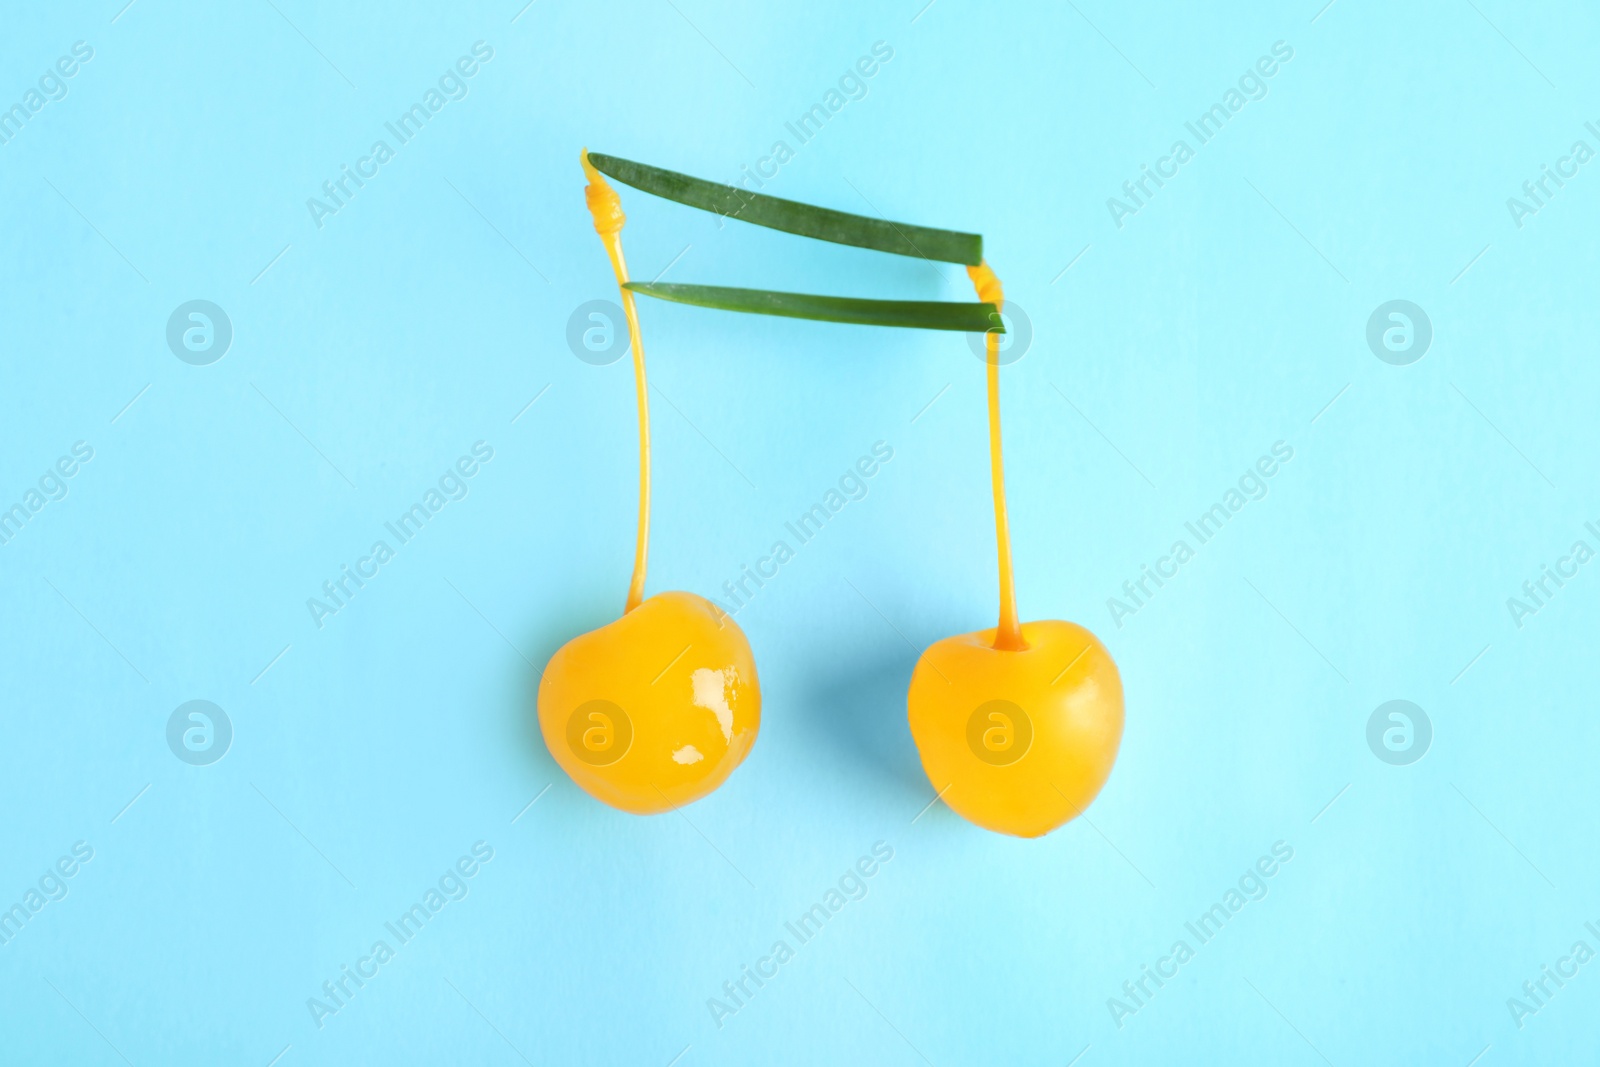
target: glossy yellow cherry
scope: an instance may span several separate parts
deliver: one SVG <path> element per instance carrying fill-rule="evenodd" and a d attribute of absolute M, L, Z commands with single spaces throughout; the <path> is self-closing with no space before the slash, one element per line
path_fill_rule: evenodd
<path fill-rule="evenodd" d="M 996 628 L 947 638 L 929 647 L 917 662 L 908 693 L 909 723 L 927 776 L 943 801 L 964 818 L 986 829 L 1024 837 L 1040 837 L 1078 815 L 1098 793 L 1110 774 L 1123 731 L 1123 694 L 1119 674 L 1107 650 L 1091 632 L 1070 622 L 1048 620 L 1021 624 L 1025 650 L 996 649 Z"/>
<path fill-rule="evenodd" d="M 754 743 L 759 728 L 760 696 L 753 656 L 745 636 L 732 619 L 705 598 L 673 590 L 650 597 L 612 623 L 572 639 L 551 658 L 539 687 L 538 710 L 541 731 L 550 753 L 580 787 L 606 804 L 636 814 L 654 814 L 695 801 L 717 788 L 742 761 Z"/>
<path fill-rule="evenodd" d="M 989 439 L 1000 598 L 998 627 L 948 638 L 931 645 L 918 660 L 908 693 L 908 722 L 925 771 L 938 796 L 969 821 L 991 830 L 1026 837 L 1039 837 L 1081 813 L 1106 782 L 1119 747 L 1125 717 L 1119 672 L 1102 643 L 1085 628 L 1058 620 L 1018 623 L 1005 498 L 1000 424 L 999 335 L 990 331 L 986 341 Z M 1003 307 L 1002 285 L 985 262 L 967 269 L 981 300 Z"/>
<path fill-rule="evenodd" d="M 579 158 L 589 179 L 585 199 L 616 276 L 630 335 L 639 430 L 639 509 L 633 573 L 621 619 L 572 639 L 551 658 L 542 676 L 538 697 L 539 729 L 552 756 L 582 789 L 606 804 L 636 814 L 653 814 L 697 800 L 717 788 L 740 763 L 753 745 L 759 728 L 760 697 L 753 657 L 745 636 L 732 619 L 706 599 L 680 590 L 643 598 L 648 556 L 650 477 L 648 398 L 643 344 L 620 237 L 625 220 L 618 195 L 591 164 L 585 150 Z"/>

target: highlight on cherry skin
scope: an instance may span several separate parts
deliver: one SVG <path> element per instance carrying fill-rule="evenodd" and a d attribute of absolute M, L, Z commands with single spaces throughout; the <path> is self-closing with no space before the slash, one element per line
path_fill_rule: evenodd
<path fill-rule="evenodd" d="M 1021 624 L 1023 649 L 996 648 L 996 628 L 954 636 L 932 644 L 917 661 L 908 692 L 908 719 L 924 770 L 941 799 L 962 817 L 985 829 L 1027 838 L 1042 836 L 1080 814 L 1106 783 L 1117 754 L 1124 725 L 1123 692 L 1119 673 L 1107 650 L 1089 630 L 1070 622 L 1047 620 Z"/>
<path fill-rule="evenodd" d="M 721 785 L 751 750 L 759 728 L 760 694 L 753 656 L 746 637 L 732 619 L 705 598 L 683 591 L 669 591 L 645 599 L 614 622 L 574 638 L 556 652 L 545 669 L 538 693 L 538 717 L 543 738 L 552 756 L 580 788 L 605 804 L 635 814 L 656 814 L 701 799 Z"/>

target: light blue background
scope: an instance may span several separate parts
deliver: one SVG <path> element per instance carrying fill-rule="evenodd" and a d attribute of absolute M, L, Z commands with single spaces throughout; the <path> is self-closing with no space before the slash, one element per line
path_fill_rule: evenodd
<path fill-rule="evenodd" d="M 0 552 L 3 616 L 0 905 L 10 905 L 80 839 L 95 856 L 0 952 L 0 1060 L 20 1064 L 753 1063 L 1553 1063 L 1593 1058 L 1600 963 L 1590 963 L 1519 1030 L 1505 1003 L 1600 921 L 1594 764 L 1600 564 L 1591 563 L 1519 630 L 1505 603 L 1596 521 L 1599 161 L 1517 228 L 1505 202 L 1600 121 L 1594 10 L 1487 0 L 1223 5 L 816 3 L 761 11 L 726 1 L 347 4 L 109 2 L 7 5 L 0 41 L 0 104 L 9 105 L 79 39 L 95 56 L 0 152 L 1 506 L 10 506 L 79 439 L 95 456 Z M 1004 372 L 1009 481 L 1022 615 L 1082 621 L 1107 641 L 1127 686 L 1127 730 L 1114 775 L 1087 816 L 1036 842 L 976 830 L 932 800 L 905 723 L 904 691 L 920 648 L 995 616 L 980 364 L 960 337 L 734 316 L 651 303 L 642 308 L 652 371 L 656 499 L 650 587 L 716 594 L 880 439 L 894 461 L 738 615 L 760 664 L 765 720 L 756 749 L 721 791 L 678 814 L 636 819 L 593 802 L 547 756 L 533 719 L 534 663 L 619 612 L 631 561 L 636 467 L 630 368 L 580 362 L 564 341 L 573 308 L 616 293 L 581 197 L 580 145 L 727 181 L 754 162 L 878 40 L 895 54 L 767 188 L 841 209 L 984 233 L 989 258 L 1035 329 L 1031 351 Z M 730 224 L 623 189 L 636 276 L 919 299 L 971 299 L 961 271 Z M 480 39 L 495 57 L 343 210 L 316 227 L 305 201 Z M 305 605 L 479 439 L 495 459 L 320 631 Z M 495 859 L 320 1030 L 305 1004 L 480 839 Z M 1114 625 L 1107 602 L 1279 439 L 1295 458 L 1137 614 Z M 1105 204 L 1280 39 L 1295 50 L 1267 87 L 1119 230 Z M 720 1030 L 707 1003 L 879 840 L 895 858 Z M 1280 839 L 1295 858 L 1120 1030 L 1106 1005 Z M 192 698 L 222 705 L 236 734 L 220 763 L 189 767 L 166 747 L 167 717 Z M 191 367 L 166 347 L 167 316 L 193 298 L 225 307 L 236 335 L 223 360 Z M 1424 307 L 1435 337 L 1419 363 L 1391 367 L 1366 347 L 1367 316 L 1390 298 Z M 1366 746 L 1367 717 L 1395 697 L 1424 707 L 1435 737 L 1419 763 L 1390 767 Z"/>

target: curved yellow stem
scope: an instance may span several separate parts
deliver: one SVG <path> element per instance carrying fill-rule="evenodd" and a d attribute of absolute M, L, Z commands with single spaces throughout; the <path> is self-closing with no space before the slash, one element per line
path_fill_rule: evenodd
<path fill-rule="evenodd" d="M 617 281 L 630 336 L 636 386 L 639 429 L 640 481 L 635 560 L 624 613 L 638 606 L 642 600 L 647 568 L 650 489 L 650 461 L 648 395 L 643 346 L 633 293 L 625 287 L 629 279 L 620 237 L 625 218 L 617 193 L 591 164 L 585 148 L 579 157 L 589 182 L 585 189 L 586 202 L 610 260 Z"/>
<path fill-rule="evenodd" d="M 1027 649 L 1017 614 L 1004 482 L 999 387 L 999 333 L 987 332 L 986 338 L 987 388 L 991 476 L 996 531 L 999 585 L 999 618 L 994 646 L 997 650 L 1018 651 Z M 1000 281 L 986 262 L 967 268 L 980 300 L 992 303 L 999 309 L 1003 307 L 1004 297 Z"/>

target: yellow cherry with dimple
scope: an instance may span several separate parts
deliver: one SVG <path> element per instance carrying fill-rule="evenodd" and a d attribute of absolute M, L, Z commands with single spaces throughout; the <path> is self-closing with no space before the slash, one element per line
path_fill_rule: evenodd
<path fill-rule="evenodd" d="M 1073 623 L 1054 620 L 1017 622 L 1005 499 L 1000 429 L 998 333 L 987 334 L 988 391 L 991 467 L 1000 579 L 1000 622 L 996 628 L 945 638 L 926 649 L 915 667 L 907 698 L 909 725 L 925 771 L 939 798 L 960 815 L 983 828 L 1023 837 L 1040 837 L 1080 814 L 1107 781 L 1119 748 L 1125 720 L 1120 674 L 1106 649 L 1091 632 Z M 968 269 L 981 300 L 1003 306 L 1002 288 L 987 264 Z"/>
<path fill-rule="evenodd" d="M 636 385 L 640 449 L 639 515 L 633 576 L 622 616 L 612 623 L 576 637 L 560 648 L 545 667 L 538 693 L 538 722 L 548 750 L 576 784 L 600 801 L 633 814 L 655 814 L 699 799 L 720 786 L 750 751 L 759 730 L 760 694 L 753 656 L 743 632 L 719 607 L 694 594 L 675 590 L 643 598 L 647 559 L 650 469 L 647 385 L 641 336 L 620 239 L 624 218 L 618 196 L 589 163 L 586 151 L 580 157 L 589 179 L 585 197 L 616 274 L 630 334 Z"/>
<path fill-rule="evenodd" d="M 987 829 L 1023 837 L 1042 836 L 1080 814 L 1107 782 L 1123 731 L 1123 695 L 1119 673 L 1103 645 L 1089 631 L 1068 621 L 1048 620 L 1021 624 L 1025 649 L 995 648 L 995 628 L 943 639 L 926 649 L 914 671 L 908 695 L 909 722 L 927 776 L 947 805 L 968 820 Z"/>

